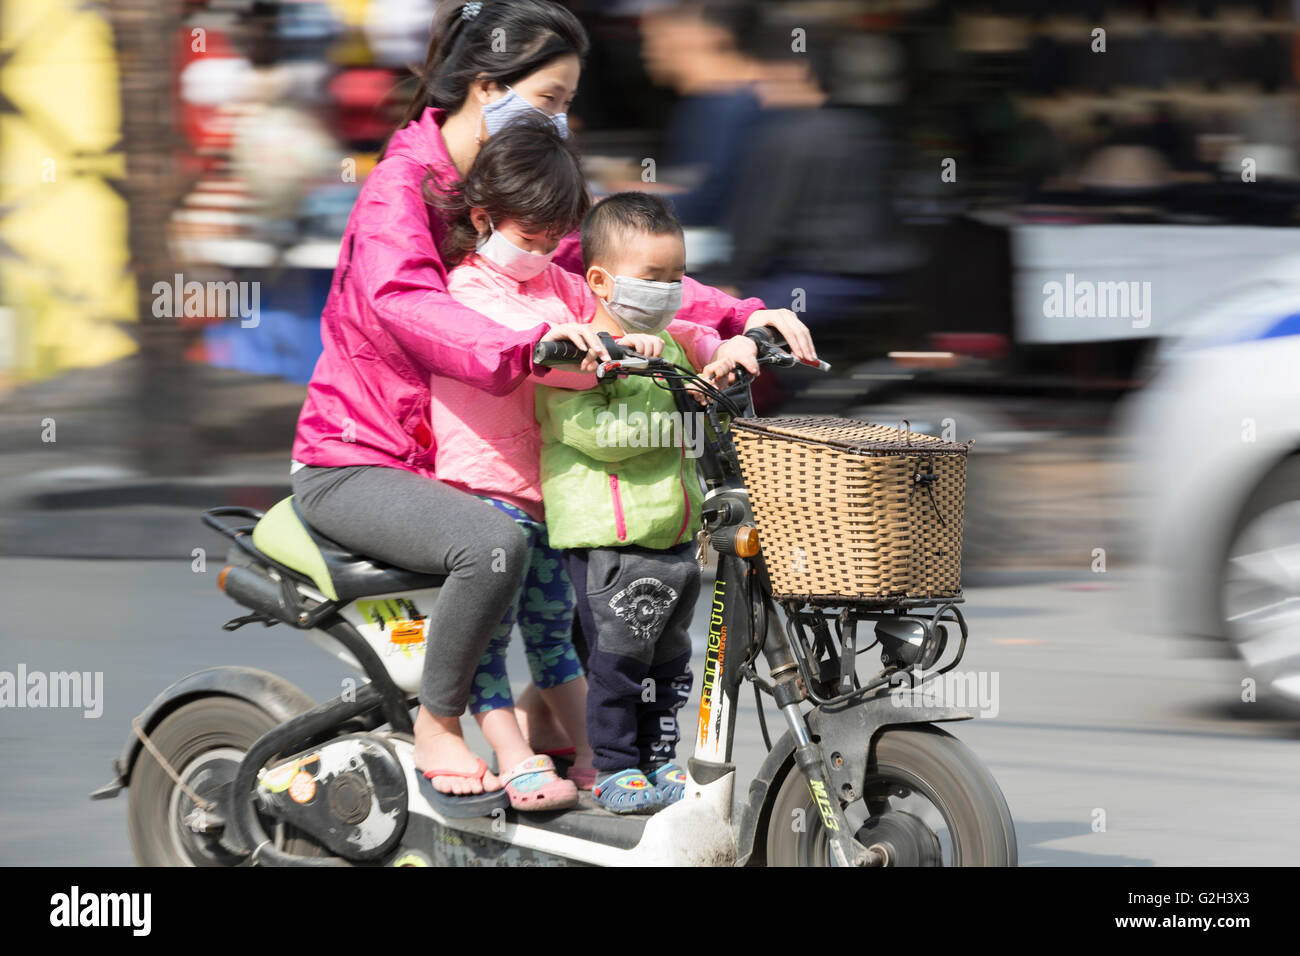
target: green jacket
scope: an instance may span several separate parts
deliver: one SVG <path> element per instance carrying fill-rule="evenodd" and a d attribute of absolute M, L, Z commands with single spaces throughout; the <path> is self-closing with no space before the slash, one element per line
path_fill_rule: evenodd
<path fill-rule="evenodd" d="M 683 421 L 670 392 L 643 376 L 627 376 L 578 392 L 538 385 L 535 406 L 542 436 L 541 475 L 549 543 L 556 548 L 616 547 L 634 544 L 653 549 L 666 549 L 690 540 L 699 527 L 703 495 L 696 465 L 700 445 L 704 440 L 704 415 L 692 414 Z M 685 352 L 665 331 L 658 336 L 665 342 L 663 359 L 690 368 Z"/>

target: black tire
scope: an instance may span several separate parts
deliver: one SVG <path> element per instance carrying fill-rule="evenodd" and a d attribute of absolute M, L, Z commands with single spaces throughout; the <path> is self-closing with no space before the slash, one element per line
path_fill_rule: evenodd
<path fill-rule="evenodd" d="M 1256 551 L 1262 543 L 1257 536 L 1263 529 L 1276 528 L 1267 545 L 1287 552 L 1300 546 L 1300 456 L 1286 459 L 1263 479 L 1241 510 L 1225 547 L 1217 581 L 1217 613 L 1221 634 L 1256 682 L 1257 697 L 1291 717 L 1300 717 L 1300 634 L 1291 628 L 1252 635 L 1276 641 L 1266 662 L 1253 667 L 1240 646 L 1252 636 L 1248 627 L 1232 618 L 1250 609 L 1278 606 L 1300 594 L 1300 577 L 1292 576 L 1289 587 L 1278 579 L 1253 577 L 1238 564 L 1240 554 Z M 1276 560 L 1278 569 L 1291 567 L 1288 560 Z"/>
<path fill-rule="evenodd" d="M 138 757 L 129 785 L 129 836 L 136 862 L 143 866 L 234 866 L 245 862 L 243 858 L 229 853 L 218 845 L 216 836 L 200 837 L 183 831 L 178 824 L 178 806 L 193 806 L 146 747 Z M 223 764 L 221 771 L 227 771 L 236 754 L 246 753 L 253 743 L 278 724 L 277 720 L 260 708 L 244 700 L 225 696 L 210 696 L 187 703 L 166 717 L 149 735 L 152 742 L 182 778 L 187 777 L 186 768 L 201 765 L 206 755 Z M 324 855 L 324 849 L 299 833 L 284 827 L 283 840 L 285 851 L 310 856 Z M 268 832 L 274 840 L 276 833 L 268 826 Z"/>
<path fill-rule="evenodd" d="M 945 823 L 950 839 L 950 866 L 1017 866 L 1017 847 L 1013 820 L 999 787 L 984 765 L 960 740 L 929 724 L 885 728 L 879 735 L 868 771 L 868 786 L 886 781 L 901 783 L 933 805 Z M 796 766 L 791 768 L 774 798 L 767 824 L 767 866 L 806 866 L 829 865 L 824 830 L 804 775 Z M 797 817 L 804 825 L 798 828 L 785 823 Z"/>

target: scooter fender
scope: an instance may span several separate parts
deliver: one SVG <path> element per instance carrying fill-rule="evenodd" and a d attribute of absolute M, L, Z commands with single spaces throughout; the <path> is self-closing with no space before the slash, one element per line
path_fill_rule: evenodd
<path fill-rule="evenodd" d="M 806 716 L 811 735 L 820 740 L 826 760 L 830 789 L 851 801 L 859 798 L 877 736 L 885 727 L 909 724 L 949 722 L 971 719 L 974 714 L 957 707 L 898 704 L 889 694 L 865 700 L 856 696 L 835 704 L 814 707 Z M 750 784 L 748 798 L 739 815 L 736 829 L 738 849 L 737 866 L 747 865 L 753 854 L 757 835 L 766 832 L 771 804 L 781 783 L 794 764 L 795 741 L 788 731 L 776 741 Z"/>
<path fill-rule="evenodd" d="M 262 709 L 278 722 L 283 722 L 314 707 L 316 702 L 297 686 L 273 673 L 254 668 L 239 666 L 220 666 L 196 672 L 180 679 L 161 692 L 142 712 L 138 718 L 145 733 L 150 733 L 173 711 L 195 699 L 211 696 L 226 696 L 244 700 Z M 129 784 L 134 765 L 143 747 L 140 739 L 133 730 L 128 733 L 121 755 L 113 761 L 114 779 L 91 794 L 92 800 L 114 797 Z"/>

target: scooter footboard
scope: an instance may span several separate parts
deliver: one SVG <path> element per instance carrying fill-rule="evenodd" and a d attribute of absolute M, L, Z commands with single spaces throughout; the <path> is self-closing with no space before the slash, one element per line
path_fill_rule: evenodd
<path fill-rule="evenodd" d="M 821 743 L 831 789 L 847 801 L 858 799 L 867 771 L 875 738 L 884 727 L 910 724 L 949 722 L 971 719 L 973 714 L 960 708 L 947 706 L 898 706 L 889 695 L 867 700 L 852 698 L 829 705 L 816 707 L 806 715 L 810 733 Z M 737 820 L 737 866 L 749 864 L 759 835 L 766 833 L 771 802 L 785 777 L 794 766 L 795 741 L 788 731 L 777 739 L 750 784 L 748 796 Z"/>

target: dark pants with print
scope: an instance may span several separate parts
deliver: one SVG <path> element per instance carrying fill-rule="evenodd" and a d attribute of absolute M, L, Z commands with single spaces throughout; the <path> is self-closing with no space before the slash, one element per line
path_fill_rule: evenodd
<path fill-rule="evenodd" d="M 679 737 L 676 713 L 689 697 L 691 685 L 689 627 L 700 590 L 700 576 L 692 542 L 670 550 L 653 550 L 635 546 L 566 551 L 566 560 L 575 591 L 577 613 L 585 639 L 588 677 L 587 730 L 597 770 L 615 771 L 636 767 L 646 770 L 674 758 Z"/>

